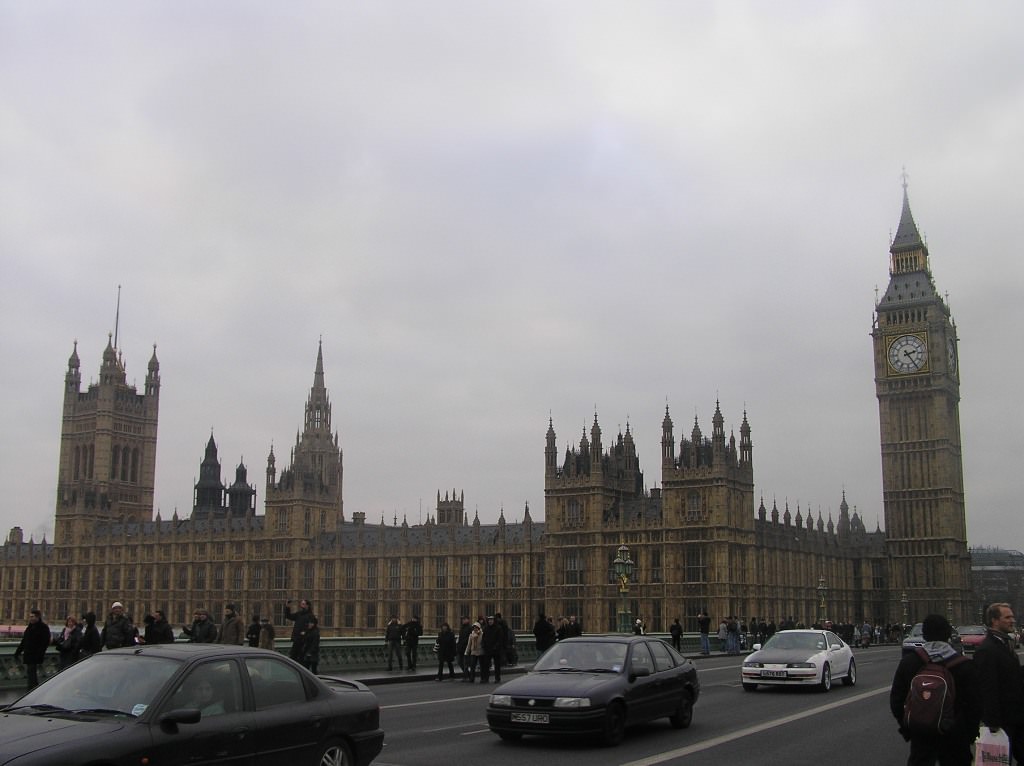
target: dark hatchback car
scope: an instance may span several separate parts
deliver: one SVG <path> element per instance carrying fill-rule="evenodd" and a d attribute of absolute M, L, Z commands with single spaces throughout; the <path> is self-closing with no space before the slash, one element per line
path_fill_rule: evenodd
<path fill-rule="evenodd" d="M 315 676 L 280 653 L 244 647 L 205 644 L 149 645 L 101 652 L 66 669 L 0 711 L 0 763 L 21 766 L 95 764 L 111 765 L 228 763 L 238 766 L 286 764 L 293 766 L 365 766 L 381 751 L 383 739 L 376 696 L 363 684 Z"/>
<path fill-rule="evenodd" d="M 701 686 L 693 663 L 654 636 L 579 636 L 561 641 L 544 653 L 529 673 L 499 686 L 490 697 L 487 712 L 488 726 L 504 740 L 516 740 L 525 734 L 544 735 L 597 734 L 606 745 L 616 745 L 622 740 L 627 726 L 665 717 L 677 728 L 687 728 L 690 724 Z"/>

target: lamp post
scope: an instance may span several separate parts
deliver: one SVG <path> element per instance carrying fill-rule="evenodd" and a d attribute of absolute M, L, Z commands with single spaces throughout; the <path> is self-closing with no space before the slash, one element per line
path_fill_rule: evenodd
<path fill-rule="evenodd" d="M 619 583 L 619 598 L 620 602 L 619 613 L 619 631 L 627 634 L 630 630 L 629 615 L 626 603 L 630 580 L 633 572 L 634 564 L 630 557 L 630 551 L 626 545 L 622 543 L 617 550 L 617 554 L 613 562 L 613 571 Z"/>
<path fill-rule="evenodd" d="M 826 606 L 825 597 L 827 590 L 824 577 L 819 577 L 818 584 L 816 589 L 819 596 L 820 619 L 820 623 L 823 627 L 826 619 Z"/>
<path fill-rule="evenodd" d="M 902 606 L 902 617 L 904 629 L 907 624 L 908 612 L 908 608 L 909 600 L 905 589 L 901 594 L 900 602 Z"/>

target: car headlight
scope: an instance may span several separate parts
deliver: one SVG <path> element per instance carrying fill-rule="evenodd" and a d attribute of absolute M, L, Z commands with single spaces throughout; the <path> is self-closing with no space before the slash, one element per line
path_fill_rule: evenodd
<path fill-rule="evenodd" d="M 570 708 L 576 709 L 581 708 L 588 708 L 591 706 L 591 702 L 589 698 L 573 697 L 557 697 L 554 702 L 554 707 L 563 709 Z"/>
<path fill-rule="evenodd" d="M 816 667 L 814 663 L 810 662 L 798 662 L 796 663 L 789 663 L 786 667 L 793 668 L 797 668 L 812 669 Z"/>
<path fill-rule="evenodd" d="M 511 695 L 503 694 L 491 694 L 489 699 L 492 706 L 511 707 L 512 705 L 512 699 Z"/>
<path fill-rule="evenodd" d="M 750 668 L 763 668 L 763 663 L 755 661 L 746 661 L 743 663 L 743 667 Z"/>

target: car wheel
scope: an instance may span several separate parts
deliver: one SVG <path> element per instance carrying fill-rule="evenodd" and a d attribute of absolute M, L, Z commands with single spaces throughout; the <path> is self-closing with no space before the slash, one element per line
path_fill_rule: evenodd
<path fill-rule="evenodd" d="M 688 693 L 684 693 L 681 698 L 675 712 L 669 717 L 670 723 L 674 728 L 680 729 L 684 729 L 689 727 L 692 721 L 693 713 L 693 703 L 692 699 Z"/>
<path fill-rule="evenodd" d="M 604 730 L 602 734 L 602 739 L 605 746 L 614 746 L 619 744 L 623 740 L 625 732 L 626 716 L 626 711 L 624 705 L 620 702 L 613 702 L 608 707 L 605 714 Z"/>
<path fill-rule="evenodd" d="M 751 683 L 743 682 L 742 687 L 744 691 L 751 692 L 755 691 L 757 688 L 757 683 Z"/>
<path fill-rule="evenodd" d="M 348 747 L 345 743 L 339 742 L 332 742 L 325 746 L 321 752 L 321 755 L 317 762 L 318 766 L 353 766 L 354 762 Z"/>
<path fill-rule="evenodd" d="M 831 671 L 829 665 L 826 663 L 823 668 L 819 687 L 822 692 L 826 692 L 830 690 L 832 683 Z"/>
<path fill-rule="evenodd" d="M 500 731 L 497 732 L 500 739 L 506 742 L 518 742 L 522 737 L 522 733 L 518 732 Z"/>
<path fill-rule="evenodd" d="M 855 661 L 851 658 L 847 674 L 842 680 L 843 684 L 847 686 L 854 686 L 856 682 L 857 673 Z"/>

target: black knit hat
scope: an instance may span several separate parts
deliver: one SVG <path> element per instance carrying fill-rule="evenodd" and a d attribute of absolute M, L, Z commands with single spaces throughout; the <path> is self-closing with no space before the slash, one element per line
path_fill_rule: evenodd
<path fill-rule="evenodd" d="M 948 642 L 952 634 L 952 628 L 949 622 L 944 616 L 937 614 L 931 614 L 924 618 L 922 629 L 923 638 L 927 641 L 944 641 Z"/>

